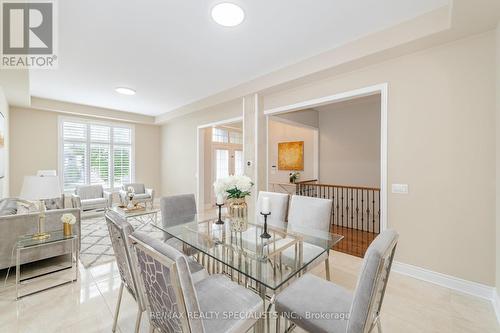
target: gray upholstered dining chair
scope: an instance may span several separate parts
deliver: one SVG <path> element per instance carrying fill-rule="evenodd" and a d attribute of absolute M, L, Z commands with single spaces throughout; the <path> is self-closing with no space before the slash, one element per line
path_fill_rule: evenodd
<path fill-rule="evenodd" d="M 317 231 L 328 233 L 330 229 L 330 225 L 333 200 L 305 196 L 293 195 L 291 199 L 288 217 L 287 232 L 293 232 L 294 228 L 301 233 L 306 233 L 309 229 L 312 236 Z M 297 260 L 295 250 L 291 247 L 282 252 L 281 256 L 282 262 L 286 265 L 293 266 Z M 316 245 L 305 242 L 303 244 L 303 262 L 313 260 L 309 257 L 315 256 L 318 252 Z M 324 262 L 325 266 L 326 279 L 330 281 L 329 251 L 325 251 L 320 257 L 314 259 L 313 265 L 309 265 L 310 268 L 315 267 L 314 263 L 318 263 Z M 279 247 L 284 243 L 290 241 L 286 239 L 276 241 L 276 246 Z"/>
<path fill-rule="evenodd" d="M 136 269 L 132 248 L 128 237 L 135 229 L 125 219 L 115 212 L 110 210 L 106 212 L 105 216 L 112 245 L 120 275 L 121 281 L 117 303 L 114 318 L 112 331 L 115 332 L 118 319 L 123 292 L 124 287 L 136 301 L 138 306 L 138 310 L 135 328 L 135 332 L 139 331 L 142 314 L 145 310 L 144 299 L 141 292 L 138 273 Z"/>
<path fill-rule="evenodd" d="M 113 326 L 112 330 L 115 332 L 119 314 L 124 287 L 137 302 L 138 308 L 136 321 L 135 332 L 139 331 L 142 314 L 146 309 L 146 302 L 137 267 L 137 261 L 129 237 L 134 231 L 134 227 L 121 216 L 114 211 L 108 210 L 105 215 L 111 241 L 120 275 L 121 281 L 117 303 L 114 316 Z M 200 280 L 204 278 L 208 275 L 204 268 L 192 259 L 188 259 L 189 269 L 193 273 L 196 280 Z"/>
<path fill-rule="evenodd" d="M 378 332 L 382 333 L 380 318 L 381 309 L 398 239 L 398 235 L 396 231 L 389 229 L 380 234 L 372 243 L 366 252 L 354 294 L 340 286 L 317 277 L 311 274 L 307 274 L 293 283 L 276 297 L 275 304 L 278 315 L 277 324 L 277 333 L 280 329 L 280 318 L 284 316 L 286 329 L 288 318 L 294 324 L 310 332 L 351 333 L 369 333 L 377 326 Z M 307 314 L 318 314 L 318 316 L 307 316 Z"/>
<path fill-rule="evenodd" d="M 262 210 L 262 201 L 265 197 L 269 198 L 271 215 L 268 216 L 267 221 L 268 225 L 275 226 L 282 228 L 284 227 L 284 221 L 286 223 L 289 198 L 289 195 L 284 193 L 270 192 L 260 191 L 258 195 L 256 206 L 256 211 L 257 221 L 260 223 L 264 223 L 264 218 L 260 213 Z"/>
<path fill-rule="evenodd" d="M 148 302 L 147 308 L 149 315 L 152 331 L 156 329 L 162 332 L 222 333 L 227 332 L 245 332 L 254 326 L 258 321 L 260 312 L 263 308 L 263 301 L 256 294 L 232 281 L 228 277 L 218 274 L 211 275 L 200 281 L 195 282 L 189 269 L 185 256 L 180 252 L 171 246 L 158 240 L 152 238 L 146 233 L 137 231 L 130 237 L 135 248 L 140 272 Z M 223 314 L 231 313 L 240 314 L 234 318 Z M 214 314 L 213 318 L 208 318 L 205 314 Z"/>
<path fill-rule="evenodd" d="M 167 196 L 160 198 L 160 207 L 163 227 L 169 227 L 186 222 L 190 222 L 197 214 L 196 202 L 194 194 L 183 194 L 179 195 Z M 181 241 L 165 233 L 166 241 L 167 243 L 172 246 L 188 255 L 194 254 L 195 252 L 192 248 L 183 250 L 183 245 Z"/>

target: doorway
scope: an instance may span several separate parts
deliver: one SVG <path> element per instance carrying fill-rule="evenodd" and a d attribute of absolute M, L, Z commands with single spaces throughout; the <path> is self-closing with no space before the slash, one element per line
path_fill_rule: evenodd
<path fill-rule="evenodd" d="M 220 179 L 233 175 L 243 175 L 244 171 L 244 158 L 243 127 L 242 118 L 234 118 L 223 121 L 204 125 L 198 127 L 198 161 L 197 184 L 197 201 L 199 211 L 215 207 L 216 198 L 213 189 L 214 182 Z"/>
<path fill-rule="evenodd" d="M 366 249 L 375 236 L 387 227 L 387 83 L 373 86 L 263 111 L 267 121 L 267 180 L 268 190 L 273 190 L 272 185 L 275 177 L 273 167 L 278 157 L 274 151 L 276 147 L 270 146 L 276 133 L 271 133 L 273 118 L 283 118 L 318 128 L 320 139 L 319 161 L 320 159 L 319 177 L 311 177 L 311 167 L 307 170 L 307 160 L 299 173 L 307 178 L 291 187 L 294 194 L 330 199 L 333 203 L 331 221 L 331 231 L 345 235 L 344 240 L 336 250 L 362 257 Z M 300 139 L 304 144 L 303 154 L 305 159 L 308 153 L 305 148 L 309 139 L 303 135 Z M 360 109 L 366 110 L 365 103 L 370 103 L 371 116 L 367 117 Z M 308 156 L 314 156 L 310 148 Z M 363 107 L 357 105 L 363 102 Z M 354 112 L 349 115 L 349 110 Z M 299 133 L 295 129 L 294 134 Z"/>

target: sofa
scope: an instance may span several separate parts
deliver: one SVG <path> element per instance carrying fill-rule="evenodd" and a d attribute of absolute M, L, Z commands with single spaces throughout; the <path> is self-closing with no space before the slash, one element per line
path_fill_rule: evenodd
<path fill-rule="evenodd" d="M 78 208 L 83 211 L 100 210 L 104 211 L 112 205 L 112 193 L 105 191 L 101 185 L 86 185 L 82 186 L 76 186 L 75 192 L 72 196 L 72 204 L 73 208 Z"/>
<path fill-rule="evenodd" d="M 120 200 L 123 205 L 128 205 L 129 199 L 127 195 L 129 187 L 133 187 L 135 195 L 133 200 L 137 203 L 143 203 L 146 205 L 149 203 L 153 208 L 154 196 L 154 190 L 150 188 L 146 188 L 144 184 L 140 183 L 132 183 L 128 184 L 124 184 L 121 189 L 119 193 Z"/>
<path fill-rule="evenodd" d="M 15 247 L 18 237 L 36 233 L 38 229 L 39 212 L 32 212 L 25 214 L 17 214 L 0 216 L 0 269 L 4 269 L 15 265 Z M 72 213 L 76 218 L 76 222 L 73 226 L 73 232 L 79 236 L 79 242 L 80 244 L 81 226 L 81 213 L 80 209 L 74 208 L 67 208 L 63 209 L 54 209 L 46 211 L 45 231 L 58 231 L 63 229 L 61 218 L 63 214 Z M 60 244 L 48 247 L 39 247 L 28 250 L 24 250 L 21 262 L 23 264 L 66 254 L 71 253 L 71 247 L 69 244 L 61 243 Z"/>

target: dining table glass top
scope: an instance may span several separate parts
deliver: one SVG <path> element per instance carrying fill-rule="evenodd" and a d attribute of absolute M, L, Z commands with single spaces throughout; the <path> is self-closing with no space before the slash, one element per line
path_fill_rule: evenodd
<path fill-rule="evenodd" d="M 197 252 L 204 254 L 213 259 L 211 265 L 217 265 L 225 272 L 236 275 L 238 279 L 250 279 L 274 290 L 278 289 L 291 278 L 300 272 L 305 270 L 316 261 L 327 257 L 329 249 L 342 240 L 343 236 L 324 231 L 280 223 L 279 226 L 273 225 L 268 225 L 267 230 L 271 238 L 261 238 L 264 228 L 262 216 L 250 213 L 247 219 L 223 217 L 223 224 L 217 224 L 217 218 L 209 218 L 199 215 L 194 215 L 179 217 L 165 221 L 158 219 L 152 224 L 166 234 L 165 238 L 174 238 L 180 240 L 185 250 L 190 253 Z"/>

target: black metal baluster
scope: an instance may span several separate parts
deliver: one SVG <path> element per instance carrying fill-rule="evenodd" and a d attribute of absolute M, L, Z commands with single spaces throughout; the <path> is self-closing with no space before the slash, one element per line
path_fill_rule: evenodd
<path fill-rule="evenodd" d="M 377 233 L 380 233 L 381 216 L 380 197 L 380 189 L 378 192 L 378 206 L 379 204 L 378 211 L 378 228 Z"/>
<path fill-rule="evenodd" d="M 341 205 L 342 221 L 342 225 L 344 228 L 344 189 L 342 186 L 341 191 L 342 196 L 341 199 Z"/>
<path fill-rule="evenodd" d="M 375 226 L 375 192 L 376 191 L 372 190 L 372 232 L 376 233 Z"/>
<path fill-rule="evenodd" d="M 361 190 L 362 197 L 361 200 L 362 205 L 361 210 L 362 213 L 361 218 L 362 229 L 360 230 L 364 230 L 364 213 L 365 215 L 364 208 L 364 190 Z"/>
<path fill-rule="evenodd" d="M 357 189 L 356 192 L 356 229 L 359 230 L 359 189 Z"/>

